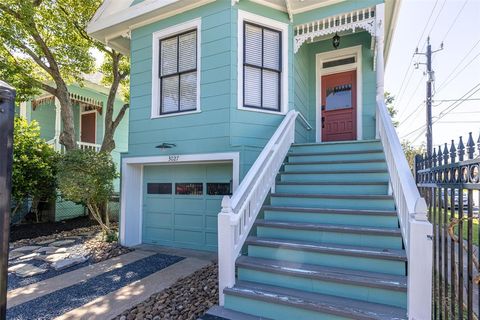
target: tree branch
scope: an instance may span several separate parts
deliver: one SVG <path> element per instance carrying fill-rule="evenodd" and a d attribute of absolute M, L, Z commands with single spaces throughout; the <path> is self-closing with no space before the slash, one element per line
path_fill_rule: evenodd
<path fill-rule="evenodd" d="M 120 110 L 114 121 L 112 125 L 114 130 L 116 129 L 123 118 L 125 114 L 127 109 L 129 108 L 129 104 L 124 104 Z"/>

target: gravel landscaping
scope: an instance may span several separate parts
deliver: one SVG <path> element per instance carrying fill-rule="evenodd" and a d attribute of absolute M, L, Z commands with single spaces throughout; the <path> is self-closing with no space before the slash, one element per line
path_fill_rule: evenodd
<path fill-rule="evenodd" d="M 195 320 L 206 312 L 209 308 L 218 303 L 218 268 L 217 264 L 212 264 L 198 271 L 187 277 L 180 279 L 172 286 L 159 293 L 153 295 L 145 301 L 130 309 L 124 312 L 119 316 L 114 320 L 137 320 L 141 319 L 164 320 Z"/>
<path fill-rule="evenodd" d="M 8 286 L 8 291 L 21 287 L 47 279 L 85 266 L 112 258 L 131 251 L 132 250 L 124 247 L 115 242 L 109 243 L 103 241 L 100 227 L 98 225 L 67 231 L 63 231 L 53 235 L 43 236 L 32 239 L 23 239 L 10 244 Z"/>
<path fill-rule="evenodd" d="M 99 297 L 119 289 L 131 283 L 142 279 L 158 271 L 184 259 L 183 257 L 161 254 L 155 254 L 128 264 L 122 267 L 82 281 L 77 284 L 50 293 L 8 309 L 7 314 L 7 319 L 13 320 L 44 319 L 52 319 L 69 311 L 77 308 Z"/>

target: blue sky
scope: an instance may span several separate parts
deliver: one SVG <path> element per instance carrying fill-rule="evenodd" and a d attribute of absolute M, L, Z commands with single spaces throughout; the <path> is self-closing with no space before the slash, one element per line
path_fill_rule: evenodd
<path fill-rule="evenodd" d="M 474 93 L 480 86 L 480 0 L 403 0 L 386 70 L 385 88 L 396 97 L 395 106 L 398 110 L 397 118 L 400 122 L 398 129 L 399 136 L 412 142 L 417 145 L 425 142 L 424 126 L 425 122 L 425 87 L 424 64 L 417 69 L 413 66 L 415 62 L 425 62 L 425 56 L 416 56 L 412 59 L 417 44 L 420 52 L 425 51 L 426 37 L 430 35 L 433 50 L 439 49 L 440 43 L 444 41 L 444 50 L 434 53 L 433 66 L 435 73 L 433 114 L 434 118 L 433 133 L 434 146 L 454 139 L 458 142 L 458 137 L 473 131 L 476 140 L 480 131 L 480 90 Z M 476 100 L 454 102 L 470 91 L 466 96 Z"/>

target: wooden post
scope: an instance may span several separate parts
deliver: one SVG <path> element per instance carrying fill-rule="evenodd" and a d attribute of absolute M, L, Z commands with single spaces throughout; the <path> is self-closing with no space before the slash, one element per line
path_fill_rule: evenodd
<path fill-rule="evenodd" d="M 0 81 L 0 258 L 0 320 L 6 319 L 7 277 L 9 245 L 11 194 L 11 183 L 13 152 L 13 128 L 15 93 L 14 89 L 4 82 Z"/>
<path fill-rule="evenodd" d="M 218 216 L 218 257 L 219 279 L 219 305 L 224 306 L 224 299 L 223 288 L 232 287 L 235 283 L 235 262 L 236 258 L 234 255 L 234 232 L 235 232 L 234 228 L 231 224 L 231 216 L 234 214 L 231 207 L 231 200 L 229 196 L 224 196 L 222 203 L 222 210 Z"/>

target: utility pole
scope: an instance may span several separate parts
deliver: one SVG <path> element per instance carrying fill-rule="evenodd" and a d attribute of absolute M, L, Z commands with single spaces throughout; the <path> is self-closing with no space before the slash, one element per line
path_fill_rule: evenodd
<path fill-rule="evenodd" d="M 13 130 L 14 112 L 15 90 L 4 82 L 0 81 L 0 320 L 6 320 L 7 276 L 9 245 L 9 223 L 11 190 L 12 159 L 13 149 Z"/>
<path fill-rule="evenodd" d="M 419 53 L 417 47 L 415 54 L 418 55 L 426 55 L 426 63 L 416 63 L 415 65 L 417 69 L 420 64 L 426 64 L 426 73 L 427 77 L 426 88 L 426 133 L 427 149 L 427 153 L 428 159 L 432 159 L 431 158 L 433 151 L 433 146 L 432 117 L 432 83 L 435 81 L 434 72 L 432 69 L 432 54 L 437 52 L 443 50 L 443 42 L 442 42 L 439 50 L 432 51 L 430 40 L 429 35 L 427 38 L 427 48 L 425 53 Z"/>

